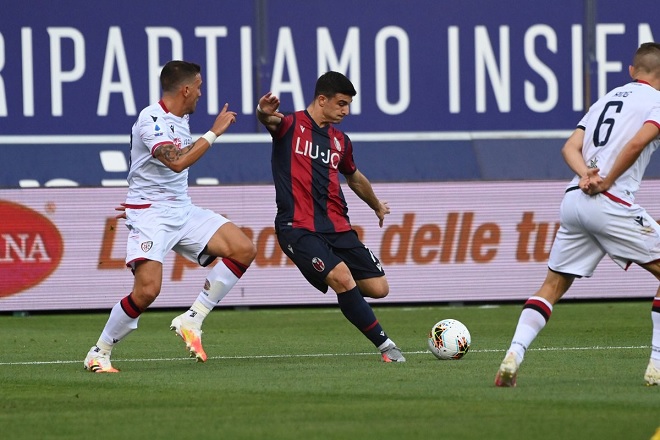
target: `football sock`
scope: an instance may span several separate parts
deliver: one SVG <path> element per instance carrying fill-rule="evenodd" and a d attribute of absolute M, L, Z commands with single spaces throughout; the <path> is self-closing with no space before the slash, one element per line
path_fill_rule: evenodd
<path fill-rule="evenodd" d="M 550 318 L 553 306 L 546 300 L 540 297 L 532 296 L 526 302 L 523 307 L 510 347 L 508 351 L 515 353 L 518 364 L 522 363 L 526 350 L 544 327 Z"/>
<path fill-rule="evenodd" d="M 653 359 L 656 367 L 660 366 L 660 296 L 656 296 L 653 301 L 651 314 L 653 326 L 652 336 L 652 340 L 651 359 Z"/>
<path fill-rule="evenodd" d="M 358 287 L 356 286 L 348 291 L 337 294 L 338 303 L 341 310 L 345 317 L 367 337 L 376 347 L 380 348 L 388 339 L 377 319 L 371 307 L 363 297 Z"/>
<path fill-rule="evenodd" d="M 142 311 L 132 300 L 131 293 L 118 302 L 111 310 L 110 315 L 106 324 L 96 345 L 103 350 L 111 351 L 112 347 L 131 332 L 137 328 L 139 317 Z"/>
<path fill-rule="evenodd" d="M 186 319 L 192 323 L 201 326 L 202 322 L 215 306 L 220 302 L 239 280 L 246 271 L 248 267 L 230 258 L 222 258 L 210 271 L 206 279 L 204 287 L 193 304 L 185 315 Z"/>
<path fill-rule="evenodd" d="M 379 346 L 378 347 L 379 351 L 383 352 L 389 347 L 392 345 L 396 345 L 391 339 L 387 338 L 385 342 L 384 342 Z"/>

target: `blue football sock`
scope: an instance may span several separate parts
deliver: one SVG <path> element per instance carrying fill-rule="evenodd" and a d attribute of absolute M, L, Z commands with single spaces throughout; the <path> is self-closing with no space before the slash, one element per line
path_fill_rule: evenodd
<path fill-rule="evenodd" d="M 347 319 L 356 327 L 377 347 L 381 346 L 388 338 L 378 321 L 370 305 L 365 301 L 357 286 L 350 290 L 337 295 L 338 303 L 342 312 Z"/>

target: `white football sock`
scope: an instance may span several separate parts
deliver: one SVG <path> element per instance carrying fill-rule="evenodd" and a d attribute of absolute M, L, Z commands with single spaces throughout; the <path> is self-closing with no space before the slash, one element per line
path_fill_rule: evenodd
<path fill-rule="evenodd" d="M 391 344 L 397 345 L 392 341 L 392 340 L 388 338 L 384 343 L 379 346 L 378 345 L 378 350 L 382 352 Z"/>
<path fill-rule="evenodd" d="M 540 297 L 534 296 L 528 299 L 521 313 L 510 347 L 508 351 L 515 353 L 518 365 L 523 361 L 526 351 L 531 344 L 540 332 L 545 326 L 552 310 L 552 305 L 546 300 Z M 549 310 L 548 316 L 544 316 L 544 314 L 537 309 L 537 305 L 544 309 Z"/>
<path fill-rule="evenodd" d="M 103 350 L 111 351 L 113 346 L 138 327 L 138 323 L 139 317 L 135 318 L 131 318 L 126 314 L 121 306 L 119 301 L 111 310 L 110 315 L 106 324 L 96 345 Z"/>
<path fill-rule="evenodd" d="M 654 365 L 660 369 L 660 313 L 653 311 L 651 314 L 653 326 L 652 337 L 651 357 L 654 361 Z M 660 301 L 660 296 L 654 300 L 656 301 Z"/>
<path fill-rule="evenodd" d="M 220 260 L 210 271 L 207 277 L 204 287 L 188 311 L 184 314 L 186 319 L 195 324 L 201 326 L 201 324 L 211 311 L 226 295 L 234 286 L 238 282 L 239 278 L 229 269 L 223 260 Z"/>

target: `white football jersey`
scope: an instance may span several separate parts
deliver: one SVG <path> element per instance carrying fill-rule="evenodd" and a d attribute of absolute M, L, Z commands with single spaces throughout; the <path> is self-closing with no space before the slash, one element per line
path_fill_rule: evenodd
<path fill-rule="evenodd" d="M 153 156 L 158 147 L 165 144 L 173 144 L 180 149 L 192 145 L 192 137 L 189 126 L 189 115 L 178 117 L 169 112 L 162 101 L 158 102 L 143 109 L 132 128 L 130 152 L 130 169 L 128 175 L 129 190 L 126 200 L 126 204 L 141 204 L 166 201 L 173 204 L 183 204 L 190 203 L 190 198 L 188 194 L 188 169 L 176 174 L 159 160 Z"/>
<path fill-rule="evenodd" d="M 591 168 L 596 167 L 600 169 L 599 176 L 606 177 L 618 155 L 626 144 L 647 121 L 660 127 L 660 92 L 644 82 L 632 82 L 614 89 L 595 103 L 577 126 L 584 128 L 585 132 L 582 154 L 586 164 Z M 656 137 L 642 152 L 636 162 L 618 178 L 608 192 L 632 204 L 652 154 L 660 145 L 660 137 Z M 580 177 L 575 177 L 569 186 L 576 186 Z"/>

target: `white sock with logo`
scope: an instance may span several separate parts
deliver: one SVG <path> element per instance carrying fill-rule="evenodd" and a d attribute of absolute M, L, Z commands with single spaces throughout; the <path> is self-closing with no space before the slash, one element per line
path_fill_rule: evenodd
<path fill-rule="evenodd" d="M 138 327 L 138 323 L 139 317 L 135 318 L 129 317 L 124 311 L 119 301 L 111 310 L 110 315 L 106 324 L 96 345 L 103 350 L 111 351 L 114 345 L 120 341 Z"/>
<path fill-rule="evenodd" d="M 185 319 L 195 326 L 201 327 L 201 324 L 211 311 L 226 295 L 234 286 L 238 282 L 239 278 L 228 267 L 225 263 L 225 259 L 221 259 L 210 271 L 207 277 L 204 287 L 199 294 L 197 298 L 190 308 L 184 315 Z"/>
<path fill-rule="evenodd" d="M 546 299 L 536 296 L 532 296 L 527 300 L 522 311 L 508 352 L 513 352 L 516 356 L 517 363 L 520 364 L 523 360 L 527 349 L 545 326 L 552 312 L 552 306 Z"/>

